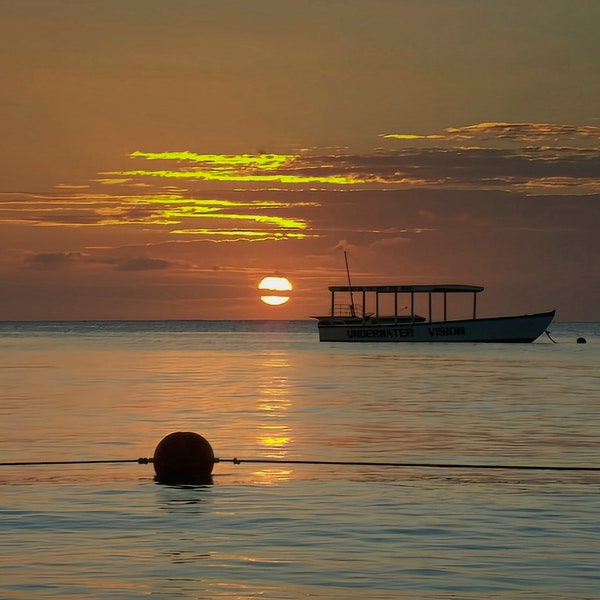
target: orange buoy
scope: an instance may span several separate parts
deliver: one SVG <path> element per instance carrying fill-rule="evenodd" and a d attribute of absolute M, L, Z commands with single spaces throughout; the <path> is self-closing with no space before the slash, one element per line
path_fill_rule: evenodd
<path fill-rule="evenodd" d="M 154 453 L 153 462 L 156 478 L 159 482 L 174 483 L 188 482 L 197 483 L 207 483 L 211 481 L 211 475 L 215 461 L 213 449 L 207 440 L 200 435 L 192 432 L 175 432 L 168 435 L 159 442 Z"/>

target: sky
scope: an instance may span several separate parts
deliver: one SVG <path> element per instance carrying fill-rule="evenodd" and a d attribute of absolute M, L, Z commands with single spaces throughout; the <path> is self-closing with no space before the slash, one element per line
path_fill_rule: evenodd
<path fill-rule="evenodd" d="M 195 0 L 0 0 L 0 320 L 159 319 L 304 319 L 329 309 L 328 286 L 346 284 L 344 250 L 347 254 L 353 284 L 466 284 L 486 286 L 477 303 L 481 315 L 521 314 L 556 309 L 558 321 L 600 321 L 600 35 L 600 2 L 593 0 Z M 289 303 L 269 307 L 260 301 L 259 281 L 269 275 L 288 277 L 293 286 Z"/>

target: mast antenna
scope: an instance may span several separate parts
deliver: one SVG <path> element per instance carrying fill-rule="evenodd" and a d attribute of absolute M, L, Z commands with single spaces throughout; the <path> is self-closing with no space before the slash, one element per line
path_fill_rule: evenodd
<path fill-rule="evenodd" d="M 347 252 L 344 250 L 345 263 L 348 282 L 348 286 L 351 288 L 351 282 L 348 261 Z M 351 289 L 350 290 L 350 296 L 351 302 L 350 306 L 351 316 L 354 317 L 356 316 L 355 309 L 353 294 L 352 289 Z"/>

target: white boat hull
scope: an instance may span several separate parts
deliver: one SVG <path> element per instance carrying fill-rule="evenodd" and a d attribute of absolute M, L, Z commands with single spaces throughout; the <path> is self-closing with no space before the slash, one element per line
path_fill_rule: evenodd
<path fill-rule="evenodd" d="M 318 324 L 319 338 L 321 342 L 477 342 L 522 343 L 533 342 L 545 331 L 555 315 L 555 310 L 538 314 L 435 322 L 386 324 L 377 325 L 366 323 L 344 323 L 343 320 L 321 317 Z"/>

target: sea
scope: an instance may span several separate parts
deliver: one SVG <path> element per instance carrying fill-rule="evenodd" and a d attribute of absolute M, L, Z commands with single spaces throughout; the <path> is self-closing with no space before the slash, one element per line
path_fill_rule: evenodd
<path fill-rule="evenodd" d="M 315 599 L 600 599 L 600 323 L 555 323 L 533 344 L 371 343 L 319 343 L 315 321 L 91 321 L 85 322 L 1 322 L 0 332 L 0 599 Z M 143 463 L 167 434 L 182 431 L 199 433 L 210 443 L 217 458 L 210 483 L 163 484 L 155 480 L 153 465 Z"/>

